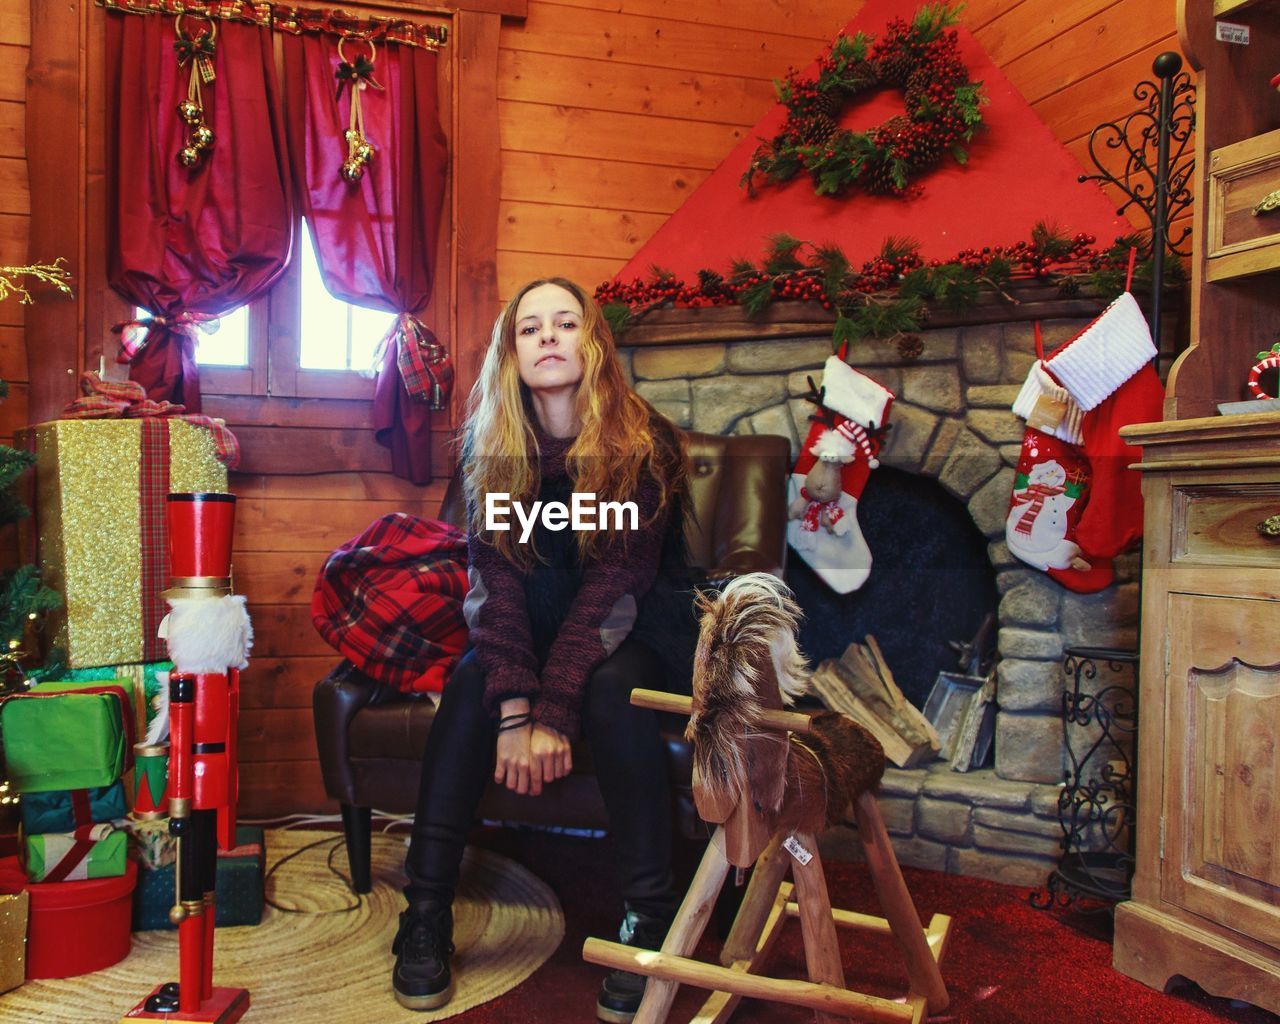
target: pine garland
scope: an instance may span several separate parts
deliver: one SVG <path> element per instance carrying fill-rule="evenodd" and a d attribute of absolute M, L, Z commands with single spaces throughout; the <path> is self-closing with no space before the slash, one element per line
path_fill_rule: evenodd
<path fill-rule="evenodd" d="M 925 324 L 930 306 L 943 306 L 957 311 L 973 306 L 983 293 L 996 293 L 1013 302 L 1006 289 L 1013 279 L 1038 280 L 1055 284 L 1062 295 L 1076 295 L 1083 287 L 1108 299 L 1123 291 L 1130 246 L 1149 252 L 1149 242 L 1136 237 L 1121 237 L 1105 249 L 1095 248 L 1096 237 L 1083 233 L 1070 235 L 1042 222 L 1033 227 L 1029 239 L 1012 245 L 964 249 L 949 261 L 921 259 L 917 241 L 903 237 L 888 237 L 877 255 L 856 269 L 836 244 L 812 245 L 785 234 L 772 236 L 760 264 L 742 258 L 733 261 L 727 275 L 700 269 L 696 283 L 688 284 L 664 268 L 652 267 L 649 280 L 604 282 L 594 293 L 616 335 L 654 309 L 740 305 L 749 319 L 759 316 L 773 301 L 810 301 L 834 313 L 832 351 L 865 338 L 908 339 Z M 1151 262 L 1148 258 L 1139 262 L 1134 281 L 1151 281 Z M 1168 279 L 1179 280 L 1183 272 L 1180 262 L 1166 263 Z M 915 346 L 905 343 L 904 359 Z"/>
<path fill-rule="evenodd" d="M 775 86 L 779 102 L 787 107 L 788 117 L 778 135 L 758 147 L 740 183 L 753 196 L 758 175 L 768 184 L 781 184 L 807 171 L 818 195 L 839 195 L 855 187 L 873 194 L 903 195 L 913 179 L 935 167 L 948 153 L 960 164 L 967 162 L 966 146 L 983 124 L 980 108 L 986 101 L 980 83 L 973 83 L 959 55 L 957 32 L 947 30 L 958 22 L 960 8 L 934 2 L 919 9 L 911 23 L 894 18 L 879 41 L 861 32 L 852 37 L 838 35 L 820 62 L 817 78 L 804 78 L 793 68 Z M 862 133 L 838 128 L 836 121 L 842 107 L 854 97 L 885 86 L 903 90 L 905 113 Z"/>

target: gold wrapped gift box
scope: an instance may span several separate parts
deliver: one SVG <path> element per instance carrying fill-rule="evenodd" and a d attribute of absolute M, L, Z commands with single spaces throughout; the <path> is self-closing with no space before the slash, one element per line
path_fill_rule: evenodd
<path fill-rule="evenodd" d="M 25 891 L 11 895 L 0 895 L 0 994 L 21 986 L 25 979 L 25 950 L 29 911 L 29 895 Z"/>
<path fill-rule="evenodd" d="M 125 665 L 147 660 L 143 633 L 143 558 L 141 537 L 143 465 L 143 419 L 54 420 L 20 431 L 18 443 L 37 455 L 35 521 L 39 536 L 39 561 L 46 584 L 63 595 L 64 607 L 51 615 L 49 643 L 64 648 L 70 668 Z M 214 440 L 207 429 L 177 419 L 167 419 L 169 491 L 227 492 L 227 469 L 216 460 Z"/>

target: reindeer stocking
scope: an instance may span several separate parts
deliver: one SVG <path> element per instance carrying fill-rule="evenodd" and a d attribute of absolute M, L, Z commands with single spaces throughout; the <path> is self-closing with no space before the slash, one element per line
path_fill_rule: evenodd
<path fill-rule="evenodd" d="M 809 397 L 818 407 L 791 476 L 788 541 L 796 551 L 835 592 L 848 593 L 863 585 L 870 571 L 871 555 L 857 522 L 857 504 L 877 458 L 894 395 L 886 389 L 833 354 L 825 363 L 822 389 Z"/>

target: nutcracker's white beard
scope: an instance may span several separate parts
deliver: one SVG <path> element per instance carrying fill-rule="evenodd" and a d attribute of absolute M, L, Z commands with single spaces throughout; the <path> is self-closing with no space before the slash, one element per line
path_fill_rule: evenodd
<path fill-rule="evenodd" d="M 228 668 L 243 669 L 248 665 L 247 658 L 252 645 L 253 633 L 243 595 L 228 595 L 218 598 L 176 598 L 168 600 L 171 610 L 161 627 L 160 634 L 167 642 L 170 657 L 179 673 L 225 673 Z"/>

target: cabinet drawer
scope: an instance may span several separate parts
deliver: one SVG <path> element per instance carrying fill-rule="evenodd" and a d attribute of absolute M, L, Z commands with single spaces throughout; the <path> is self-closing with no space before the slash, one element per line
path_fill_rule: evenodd
<path fill-rule="evenodd" d="M 1266 271 L 1280 267 L 1280 131 L 1274 131 L 1215 151 L 1210 157 L 1207 274 L 1211 281 Z"/>
<path fill-rule="evenodd" d="M 1272 567 L 1280 568 L 1280 538 L 1270 538 L 1258 533 L 1258 524 L 1272 516 L 1280 515 L 1280 483 L 1175 486 L 1173 492 L 1172 560 L 1176 562 Z"/>

